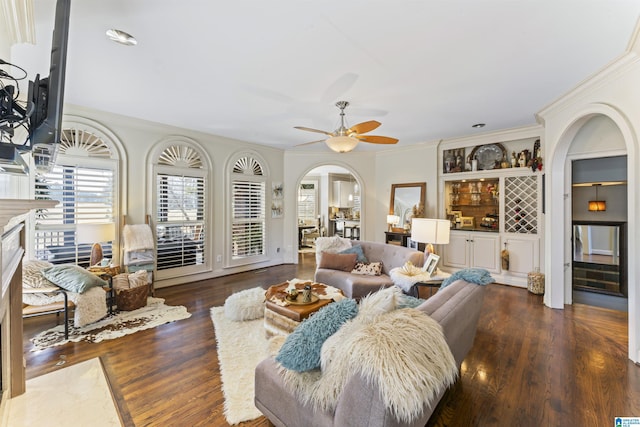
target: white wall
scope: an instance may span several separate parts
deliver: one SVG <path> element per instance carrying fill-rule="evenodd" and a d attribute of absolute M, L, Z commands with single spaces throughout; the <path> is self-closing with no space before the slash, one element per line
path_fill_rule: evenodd
<path fill-rule="evenodd" d="M 295 212 L 297 192 L 296 190 L 302 179 L 307 173 L 316 167 L 326 165 L 335 165 L 343 167 L 354 175 L 362 186 L 361 191 L 362 203 L 361 226 L 361 240 L 376 240 L 376 207 L 378 198 L 376 180 L 376 152 L 362 152 L 356 151 L 348 153 L 334 153 L 323 147 L 323 151 L 311 152 L 302 152 L 288 151 L 284 152 L 284 199 L 285 211 L 283 220 L 284 260 L 288 263 L 297 263 L 297 213 Z M 381 232 L 386 228 L 385 224 Z"/>
<path fill-rule="evenodd" d="M 425 217 L 437 218 L 439 210 L 438 201 L 438 146 L 436 141 L 377 153 L 375 168 L 376 168 L 376 177 L 375 184 L 376 190 L 375 199 L 371 201 L 375 206 L 375 217 L 376 217 L 374 238 L 368 240 L 384 242 L 385 237 L 384 233 L 388 228 L 386 217 L 389 212 L 392 184 L 426 182 L 425 211 Z"/>
<path fill-rule="evenodd" d="M 284 247 L 283 236 L 283 219 L 272 219 L 270 214 L 271 198 L 271 182 L 284 182 L 283 150 L 281 150 L 201 133 L 109 113 L 92 110 L 71 105 L 65 105 L 65 115 L 81 116 L 99 123 L 106 128 L 118 138 L 124 147 L 127 161 L 123 186 L 126 194 L 122 201 L 123 213 L 130 223 L 141 223 L 145 221 L 145 215 L 153 213 L 147 196 L 149 183 L 147 160 L 150 152 L 157 143 L 169 137 L 184 137 L 193 140 L 205 150 L 212 163 L 207 197 L 211 202 L 209 216 L 212 228 L 209 233 L 212 238 L 212 248 L 209 253 L 212 272 L 205 274 L 171 279 L 158 283 L 158 287 L 223 275 L 245 270 L 283 263 L 283 252 L 276 249 Z M 267 184 L 267 232 L 269 236 L 267 250 L 268 258 L 266 262 L 243 267 L 225 268 L 223 262 L 216 262 L 216 256 L 224 254 L 226 242 L 225 235 L 228 229 L 225 225 L 227 214 L 224 209 L 229 207 L 225 197 L 228 181 L 226 175 L 228 159 L 239 152 L 247 150 L 255 152 L 265 160 L 270 179 Z"/>
<path fill-rule="evenodd" d="M 5 198 L 27 198 L 29 194 L 28 191 L 28 178 L 15 175 L 11 175 L 0 173 L 0 199 Z M 4 19 L 0 19 L 0 42 L 0 58 L 7 62 L 11 62 L 11 42 Z M 24 80 L 20 82 L 21 84 L 21 91 L 27 90 L 27 84 Z M 2 68 L 10 72 L 12 70 L 4 67 Z"/>

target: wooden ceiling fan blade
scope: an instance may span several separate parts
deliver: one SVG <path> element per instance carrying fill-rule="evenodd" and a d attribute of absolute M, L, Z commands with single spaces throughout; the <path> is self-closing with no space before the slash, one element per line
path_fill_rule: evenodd
<path fill-rule="evenodd" d="M 322 130 L 300 126 L 296 126 L 293 128 L 300 130 L 318 133 L 322 133 L 323 134 L 332 136 L 333 134 L 333 133 Z"/>
<path fill-rule="evenodd" d="M 357 124 L 351 127 L 350 127 L 349 131 L 354 132 L 358 134 L 361 134 L 369 132 L 379 127 L 381 124 L 380 122 L 373 120 L 369 121 L 368 121 Z"/>
<path fill-rule="evenodd" d="M 377 136 L 370 135 L 366 136 L 358 137 L 359 140 L 363 142 L 373 143 L 378 144 L 395 144 L 399 141 L 398 139 L 384 136 Z"/>
<path fill-rule="evenodd" d="M 320 139 L 322 140 L 317 140 L 304 143 L 295 145 L 295 147 L 297 147 L 309 145 L 321 142 L 325 142 L 327 140 L 323 139 Z"/>

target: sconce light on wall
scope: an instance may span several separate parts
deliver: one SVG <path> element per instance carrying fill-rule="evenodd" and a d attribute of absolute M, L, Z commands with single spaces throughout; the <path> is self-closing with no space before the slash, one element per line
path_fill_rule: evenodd
<path fill-rule="evenodd" d="M 594 188 L 595 186 L 595 199 L 597 200 L 592 200 L 588 202 L 588 210 L 592 212 L 601 212 L 606 211 L 606 201 L 600 200 L 598 200 L 598 187 L 602 185 L 599 183 L 593 184 Z"/>

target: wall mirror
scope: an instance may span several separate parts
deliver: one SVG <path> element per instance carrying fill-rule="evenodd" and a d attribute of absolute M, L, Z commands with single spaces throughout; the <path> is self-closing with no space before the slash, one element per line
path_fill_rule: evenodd
<path fill-rule="evenodd" d="M 397 227 L 404 227 L 411 224 L 411 219 L 414 214 L 414 207 L 420 212 L 418 216 L 423 216 L 425 204 L 426 184 L 425 182 L 422 183 L 414 183 L 392 184 L 389 213 L 397 216 L 401 219 Z"/>

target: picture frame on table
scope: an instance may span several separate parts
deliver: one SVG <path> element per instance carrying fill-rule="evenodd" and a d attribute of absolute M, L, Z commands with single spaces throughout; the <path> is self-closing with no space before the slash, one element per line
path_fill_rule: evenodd
<path fill-rule="evenodd" d="M 436 271 L 436 269 L 440 256 L 432 253 L 430 253 L 423 267 L 423 271 L 427 272 L 430 276 L 434 274 Z"/>
<path fill-rule="evenodd" d="M 451 222 L 451 227 L 454 228 L 460 223 L 460 219 L 462 216 L 462 211 L 458 210 L 452 210 L 448 213 L 447 217 Z"/>
<path fill-rule="evenodd" d="M 463 228 L 474 228 L 475 224 L 475 220 L 474 217 L 468 216 L 462 216 L 460 219 L 462 229 Z"/>
<path fill-rule="evenodd" d="M 462 217 L 462 211 L 460 210 L 451 210 L 449 213 L 449 214 L 454 216 L 454 218 L 461 217 Z"/>

